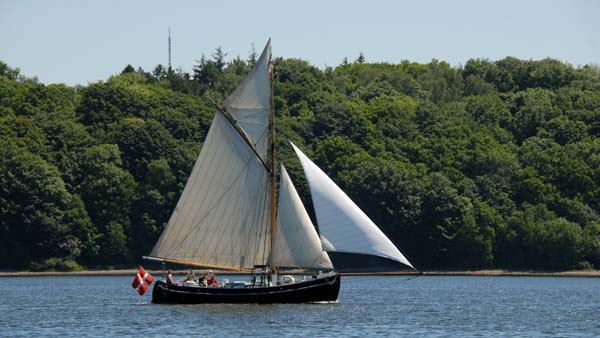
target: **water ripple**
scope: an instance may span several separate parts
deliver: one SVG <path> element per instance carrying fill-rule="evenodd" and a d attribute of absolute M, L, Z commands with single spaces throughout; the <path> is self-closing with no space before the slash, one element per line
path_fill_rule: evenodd
<path fill-rule="evenodd" d="M 407 281 L 402 277 L 344 277 L 339 302 L 295 305 L 238 305 L 224 304 L 202 305 L 157 305 L 150 303 L 150 293 L 140 298 L 130 286 L 131 277 L 114 276 L 86 277 L 16 277 L 0 278 L 0 286 L 4 300 L 0 306 L 0 331 L 2 337 L 62 337 L 66 336 L 95 337 L 117 336 L 124 337 L 204 336 L 319 337 L 354 337 L 377 336 L 430 337 L 589 337 L 600 336 L 600 279 L 586 278 L 471 277 L 421 277 Z"/>

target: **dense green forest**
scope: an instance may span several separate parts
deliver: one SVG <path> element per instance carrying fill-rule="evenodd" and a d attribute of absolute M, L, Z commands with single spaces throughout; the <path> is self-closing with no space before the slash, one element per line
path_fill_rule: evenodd
<path fill-rule="evenodd" d="M 571 269 L 600 268 L 600 67 L 592 66 L 575 67 L 553 59 L 521 60 L 510 57 L 497 61 L 473 59 L 456 68 L 436 59 L 426 65 L 405 61 L 399 64 L 367 63 L 362 54 L 357 60 L 322 70 L 298 59 L 274 59 L 277 124 L 278 160 L 285 162 L 308 207 L 311 199 L 288 140 L 298 145 L 334 179 L 419 268 L 486 268 Z M 0 269 L 69 269 L 132 265 L 150 251 L 175 205 L 198 154 L 214 112 L 213 100 L 219 102 L 238 84 L 251 67 L 256 57 L 228 59 L 219 47 L 212 56 L 199 59 L 191 74 L 160 65 L 150 72 L 128 65 L 120 74 L 86 86 L 45 85 L 21 75 L 20 71 L 0 61 Z"/>

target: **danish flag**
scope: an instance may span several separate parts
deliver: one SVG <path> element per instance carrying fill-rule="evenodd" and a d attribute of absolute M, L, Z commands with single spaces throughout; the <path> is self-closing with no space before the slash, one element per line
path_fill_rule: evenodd
<path fill-rule="evenodd" d="M 139 269 L 137 274 L 132 284 L 132 287 L 137 291 L 139 295 L 142 295 L 148 290 L 149 286 L 153 281 L 153 277 L 148 273 L 144 270 L 142 266 L 139 266 Z"/>

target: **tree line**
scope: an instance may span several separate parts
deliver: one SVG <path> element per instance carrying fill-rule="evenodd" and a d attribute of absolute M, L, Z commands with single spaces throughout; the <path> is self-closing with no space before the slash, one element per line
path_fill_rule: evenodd
<path fill-rule="evenodd" d="M 581 269 L 600 267 L 600 67 L 593 65 L 576 67 L 553 59 L 521 60 L 510 57 L 497 61 L 475 58 L 456 68 L 438 59 L 426 64 L 404 61 L 400 63 L 368 63 L 362 53 L 357 60 L 321 70 L 300 59 L 274 59 L 275 101 L 277 124 L 278 160 L 285 163 L 311 213 L 310 194 L 288 140 L 300 146 L 349 195 L 419 268 L 446 268 Z M 226 53 L 218 47 L 212 56 L 199 59 L 191 73 L 159 65 L 150 72 L 128 65 L 120 74 L 86 86 L 46 85 L 20 75 L 20 71 L 0 61 L 0 269 L 69 269 L 131 265 L 148 254 L 172 212 L 198 154 L 215 110 L 212 101 L 221 102 L 252 68 L 257 57 L 226 59 Z"/>

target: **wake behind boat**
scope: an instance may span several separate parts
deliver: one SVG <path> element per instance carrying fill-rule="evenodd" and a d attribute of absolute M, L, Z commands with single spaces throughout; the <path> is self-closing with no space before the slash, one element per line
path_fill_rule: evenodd
<path fill-rule="evenodd" d="M 147 259 L 168 263 L 222 270 L 253 272 L 251 282 L 231 283 L 216 288 L 171 284 L 159 281 L 154 285 L 152 301 L 156 303 L 294 303 L 335 301 L 338 297 L 341 280 L 328 254 L 371 256 L 391 261 L 413 269 L 412 265 L 385 235 L 332 180 L 297 147 L 292 146 L 302 165 L 311 192 L 318 228 L 314 226 L 284 166 L 280 167 L 279 192 L 277 196 L 271 46 L 269 40 L 254 68 L 217 110 L 199 156 L 170 220 Z M 302 269 L 309 272 L 307 277 L 297 279 L 281 274 L 289 269 Z"/>

